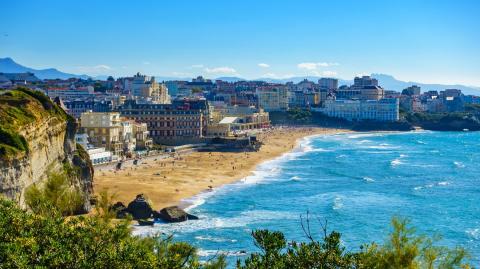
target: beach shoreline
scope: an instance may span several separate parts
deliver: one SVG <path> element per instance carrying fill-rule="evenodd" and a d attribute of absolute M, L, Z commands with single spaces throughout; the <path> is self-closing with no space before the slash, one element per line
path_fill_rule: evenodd
<path fill-rule="evenodd" d="M 185 208 L 196 206 L 192 204 L 196 197 L 207 195 L 213 190 L 232 183 L 238 182 L 252 175 L 258 165 L 277 158 L 295 149 L 303 139 L 312 136 L 351 132 L 351 130 L 311 127 L 277 127 L 257 134 L 257 139 L 264 144 L 258 152 L 195 152 L 178 153 L 174 156 L 167 157 L 163 155 L 151 157 L 141 161 L 138 165 L 126 165 L 119 171 L 104 168 L 95 170 L 94 190 L 96 194 L 104 190 L 115 195 L 114 202 L 119 201 L 127 204 L 134 199 L 137 194 L 143 193 L 151 201 L 153 208 L 158 210 L 164 207 L 176 205 Z"/>

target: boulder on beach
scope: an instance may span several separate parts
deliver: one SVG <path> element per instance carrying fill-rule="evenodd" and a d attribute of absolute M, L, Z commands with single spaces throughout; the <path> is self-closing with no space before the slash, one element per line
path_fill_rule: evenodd
<path fill-rule="evenodd" d="M 153 211 L 149 203 L 143 194 L 140 194 L 136 196 L 136 197 L 133 201 L 129 203 L 127 209 L 128 213 L 130 213 L 134 219 L 147 219 L 151 217 Z"/>
<path fill-rule="evenodd" d="M 161 219 L 167 222 L 180 222 L 188 220 L 196 220 L 199 218 L 195 216 L 187 213 L 182 209 L 176 206 L 170 206 L 172 207 L 167 207 L 160 210 L 161 211 L 154 215 L 156 215 Z"/>

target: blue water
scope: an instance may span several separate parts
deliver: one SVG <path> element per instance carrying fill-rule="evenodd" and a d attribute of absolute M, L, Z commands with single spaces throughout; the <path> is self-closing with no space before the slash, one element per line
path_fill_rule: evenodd
<path fill-rule="evenodd" d="M 320 223 L 328 219 L 328 229 L 341 231 L 343 244 L 350 250 L 358 250 L 361 243 L 383 242 L 389 230 L 392 216 L 409 217 L 420 234 L 444 236 L 439 243 L 448 246 L 463 246 L 471 253 L 473 264 L 479 264 L 480 258 L 480 133 L 466 132 L 410 132 L 406 133 L 358 133 L 311 137 L 304 139 L 296 150 L 272 161 L 260 165 L 254 175 L 240 182 L 222 187 L 213 192 L 200 195 L 191 200 L 195 204 L 188 210 L 193 214 L 200 216 L 201 220 L 175 224 L 159 224 L 152 228 L 137 228 L 136 234 L 160 233 L 173 234 L 176 240 L 189 242 L 197 246 L 202 257 L 207 258 L 218 253 L 226 253 L 231 263 L 245 255 L 239 251 L 249 252 L 258 250 L 253 244 L 251 231 L 257 229 L 278 230 L 284 232 L 288 240 L 306 240 L 300 225 L 300 215 L 309 211 L 312 215 L 312 231 L 320 239 Z"/>

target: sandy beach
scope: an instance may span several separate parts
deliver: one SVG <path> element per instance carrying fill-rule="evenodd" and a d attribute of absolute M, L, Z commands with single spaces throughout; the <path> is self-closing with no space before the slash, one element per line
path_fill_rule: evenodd
<path fill-rule="evenodd" d="M 127 163 L 121 170 L 116 171 L 111 167 L 95 168 L 94 189 L 96 193 L 106 189 L 111 193 L 115 194 L 115 201 L 120 201 L 126 204 L 134 199 L 137 194 L 144 193 L 152 203 L 155 209 L 160 209 L 167 206 L 178 205 L 184 199 L 220 186 L 237 181 L 251 174 L 255 167 L 262 162 L 279 156 L 293 149 L 301 138 L 317 134 L 330 134 L 343 132 L 347 130 L 319 128 L 276 128 L 257 134 L 257 139 L 264 143 L 259 152 L 195 152 L 177 153 L 172 157 L 161 156 L 144 159 L 137 165 Z"/>

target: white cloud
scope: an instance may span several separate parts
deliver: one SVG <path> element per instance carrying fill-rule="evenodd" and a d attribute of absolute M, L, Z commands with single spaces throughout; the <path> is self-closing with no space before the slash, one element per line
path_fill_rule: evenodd
<path fill-rule="evenodd" d="M 204 65 L 202 64 L 194 64 L 196 65 L 191 65 L 190 68 L 204 68 Z"/>
<path fill-rule="evenodd" d="M 326 70 L 326 71 L 313 70 L 309 70 L 307 73 L 307 75 L 321 77 L 319 76 L 328 77 L 333 77 L 337 75 L 337 72 L 333 71 Z"/>
<path fill-rule="evenodd" d="M 315 63 L 310 63 L 304 62 L 306 63 L 301 63 L 296 66 L 300 69 L 313 70 L 317 68 L 317 64 Z"/>
<path fill-rule="evenodd" d="M 84 73 L 97 75 L 98 74 L 104 74 L 112 70 L 113 70 L 113 68 L 107 65 L 103 64 L 98 64 L 100 65 L 92 66 L 81 66 L 77 67 L 78 71 Z"/>
<path fill-rule="evenodd" d="M 269 64 L 263 63 L 259 63 L 258 66 L 264 68 L 268 68 L 271 66 Z"/>
<path fill-rule="evenodd" d="M 340 65 L 337 63 L 319 62 L 302 62 L 304 63 L 300 63 L 296 66 L 300 69 L 313 70 L 314 70 L 320 67 L 325 67 L 336 66 Z"/>
<path fill-rule="evenodd" d="M 213 74 L 237 74 L 237 72 L 234 68 L 228 67 L 222 67 L 208 68 L 208 67 L 204 69 L 205 72 Z"/>
<path fill-rule="evenodd" d="M 102 70 L 111 70 L 112 68 L 110 66 L 106 65 L 98 65 L 93 67 L 95 68 L 93 69 Z"/>

